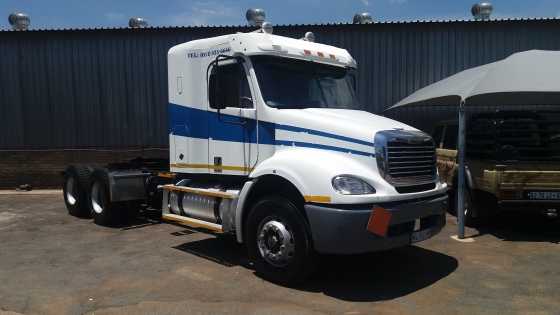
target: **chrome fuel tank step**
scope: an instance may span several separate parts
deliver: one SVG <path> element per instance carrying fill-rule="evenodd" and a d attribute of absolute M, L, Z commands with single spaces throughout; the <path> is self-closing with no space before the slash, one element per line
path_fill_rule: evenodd
<path fill-rule="evenodd" d="M 235 214 L 235 209 L 237 204 L 238 190 L 222 190 L 214 188 L 206 188 L 183 186 L 186 182 L 180 182 L 175 185 L 164 185 L 159 187 L 163 190 L 163 201 L 162 218 L 186 225 L 198 227 L 204 227 L 214 231 L 226 232 L 233 230 Z"/>

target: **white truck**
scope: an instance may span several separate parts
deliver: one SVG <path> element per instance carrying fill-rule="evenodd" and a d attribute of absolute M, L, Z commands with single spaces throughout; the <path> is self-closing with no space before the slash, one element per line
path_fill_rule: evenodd
<path fill-rule="evenodd" d="M 246 246 L 257 273 L 272 281 L 290 283 L 303 280 L 313 267 L 315 253 L 348 254 L 369 252 L 404 246 L 426 239 L 438 233 L 444 227 L 447 204 L 447 188 L 438 178 L 434 141 L 430 136 L 404 124 L 360 110 L 354 91 L 356 62 L 346 50 L 314 42 L 306 38 L 296 39 L 273 35 L 265 27 L 257 32 L 234 34 L 192 41 L 172 47 L 168 54 L 169 121 L 169 161 L 140 160 L 110 165 L 103 169 L 74 165 L 65 170 L 64 197 L 69 213 L 80 216 L 92 215 L 97 224 L 114 225 L 141 206 L 161 209 L 161 219 L 220 233 L 229 233 Z"/>

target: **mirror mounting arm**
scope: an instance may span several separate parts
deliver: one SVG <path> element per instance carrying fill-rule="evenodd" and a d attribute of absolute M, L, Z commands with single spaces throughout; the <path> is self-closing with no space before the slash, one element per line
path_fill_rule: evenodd
<path fill-rule="evenodd" d="M 224 120 L 221 114 L 221 110 L 217 108 L 218 120 L 221 122 L 236 125 L 245 126 L 247 123 L 247 118 L 243 117 L 240 117 L 240 121 L 232 121 Z"/>

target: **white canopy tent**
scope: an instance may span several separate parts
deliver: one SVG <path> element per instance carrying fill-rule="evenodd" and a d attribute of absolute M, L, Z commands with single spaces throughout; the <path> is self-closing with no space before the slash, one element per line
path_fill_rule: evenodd
<path fill-rule="evenodd" d="M 458 238 L 464 238 L 464 202 L 463 198 L 465 171 L 464 161 L 465 153 L 465 126 L 466 122 L 465 109 L 470 106 L 481 105 L 560 105 L 560 51 L 550 51 L 532 50 L 514 54 L 500 61 L 469 69 L 456 74 L 419 90 L 394 105 L 390 109 L 406 106 L 435 105 L 457 105 L 459 129 L 458 136 L 458 159 L 459 165 L 457 195 L 457 213 L 459 229 Z"/>

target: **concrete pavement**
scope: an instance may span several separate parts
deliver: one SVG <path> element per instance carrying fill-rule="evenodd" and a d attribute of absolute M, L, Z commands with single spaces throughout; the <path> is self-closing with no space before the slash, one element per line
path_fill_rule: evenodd
<path fill-rule="evenodd" d="M 302 287 L 286 288 L 260 279 L 253 272 L 242 247 L 229 238 L 219 238 L 183 227 L 141 218 L 123 228 L 108 228 L 95 225 L 91 220 L 75 218 L 67 215 L 61 194 L 20 194 L 0 194 L 0 313 L 11 312 L 26 314 L 351 314 L 453 314 L 557 314 L 560 306 L 560 225 L 537 217 L 530 219 L 508 216 L 481 231 L 467 230 L 476 242 L 466 244 L 451 240 L 450 236 L 456 233 L 455 218 L 449 217 L 447 226 L 439 235 L 418 245 L 380 253 L 352 256 L 322 256 L 317 274 Z"/>

